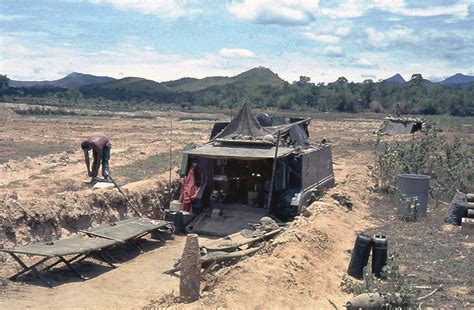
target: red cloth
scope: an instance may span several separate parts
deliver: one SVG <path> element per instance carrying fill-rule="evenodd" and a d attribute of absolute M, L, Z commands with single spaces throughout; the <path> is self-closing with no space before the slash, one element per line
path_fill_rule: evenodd
<path fill-rule="evenodd" d="M 183 184 L 179 201 L 180 201 L 182 205 L 182 209 L 185 211 L 190 212 L 192 211 L 192 201 L 196 196 L 198 191 L 198 187 L 196 186 L 196 182 L 194 172 L 194 168 L 191 168 L 188 173 L 184 178 Z"/>

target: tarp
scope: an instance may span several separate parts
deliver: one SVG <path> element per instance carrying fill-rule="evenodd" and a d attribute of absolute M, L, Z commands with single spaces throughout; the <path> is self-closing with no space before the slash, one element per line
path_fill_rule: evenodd
<path fill-rule="evenodd" d="M 232 158 L 253 160 L 260 159 L 274 158 L 275 154 L 275 146 L 255 146 L 247 145 L 243 146 L 239 145 L 218 145 L 208 144 L 201 147 L 194 149 L 183 151 L 184 154 L 192 155 L 211 158 Z M 278 152 L 278 157 L 283 157 L 289 154 L 295 150 L 291 147 L 279 147 Z"/>
<path fill-rule="evenodd" d="M 423 122 L 417 120 L 398 118 L 386 118 L 383 122 L 380 127 L 377 131 L 378 134 L 393 135 L 411 134 L 421 129 Z"/>
<path fill-rule="evenodd" d="M 213 139 L 224 139 L 229 140 L 234 139 L 241 140 L 245 140 L 249 137 L 254 138 L 261 138 L 269 133 L 258 122 L 254 115 L 246 103 L 239 112 L 225 128 L 218 134 Z"/>
<path fill-rule="evenodd" d="M 218 141 L 224 143 L 257 143 L 274 145 L 276 143 L 261 138 L 268 135 L 276 137 L 279 131 L 283 140 L 287 141 L 289 145 L 307 147 L 308 145 L 308 135 L 307 128 L 310 118 L 304 119 L 300 119 L 291 123 L 289 118 L 277 117 L 272 120 L 272 126 L 265 127 L 260 124 L 246 103 L 236 116 L 219 133 L 216 132 L 226 124 L 220 123 L 214 126 L 210 141 Z"/>

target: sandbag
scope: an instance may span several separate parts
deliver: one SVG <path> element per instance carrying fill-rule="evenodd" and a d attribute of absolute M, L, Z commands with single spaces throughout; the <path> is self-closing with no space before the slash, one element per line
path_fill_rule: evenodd
<path fill-rule="evenodd" d="M 462 218 L 467 216 L 468 205 L 467 198 L 467 194 L 457 191 L 450 204 L 449 208 L 445 217 L 444 221 L 449 224 L 460 226 Z"/>

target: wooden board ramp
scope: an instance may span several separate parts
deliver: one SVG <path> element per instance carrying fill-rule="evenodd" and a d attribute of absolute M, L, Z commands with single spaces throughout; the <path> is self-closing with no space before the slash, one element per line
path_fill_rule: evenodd
<path fill-rule="evenodd" d="M 251 233 L 257 233 L 257 236 L 246 237 L 240 232 L 215 240 L 203 240 L 201 247 L 201 266 L 204 274 L 208 272 L 216 265 L 220 263 L 228 263 L 235 262 L 243 258 L 254 254 L 260 250 L 262 245 L 260 241 L 268 240 L 273 237 L 282 232 L 285 228 L 278 228 L 268 231 L 260 231 L 257 229 Z M 167 274 L 174 275 L 181 270 L 181 265 L 179 260 L 173 268 L 164 272 Z"/>
<path fill-rule="evenodd" d="M 279 228 L 268 232 L 262 232 L 262 234 L 250 238 L 243 236 L 241 232 L 235 233 L 223 238 L 206 242 L 203 243 L 202 247 L 209 251 L 224 251 L 226 252 L 235 250 L 244 246 L 247 246 L 259 241 L 267 240 L 273 236 L 281 232 L 283 228 Z"/>

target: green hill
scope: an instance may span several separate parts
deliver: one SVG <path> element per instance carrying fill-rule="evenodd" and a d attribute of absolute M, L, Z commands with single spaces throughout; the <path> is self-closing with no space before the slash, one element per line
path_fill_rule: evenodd
<path fill-rule="evenodd" d="M 234 83 L 242 84 L 250 86 L 263 86 L 282 87 L 287 83 L 283 80 L 276 74 L 267 68 L 262 67 L 258 67 L 249 70 L 238 75 L 232 78 Z"/>
<path fill-rule="evenodd" d="M 257 67 L 233 77 L 222 77 L 218 76 L 214 77 L 207 77 L 202 79 L 188 78 L 183 78 L 178 80 L 161 83 L 169 87 L 172 91 L 179 92 L 194 92 L 204 90 L 211 87 L 220 86 L 231 84 L 235 84 L 241 87 L 248 87 L 252 88 L 256 86 L 263 86 L 282 87 L 286 82 L 284 81 L 269 69 L 262 67 Z"/>
<path fill-rule="evenodd" d="M 87 97 L 102 97 L 117 100 L 143 99 L 166 100 L 171 92 L 171 90 L 166 86 L 154 81 L 135 77 L 128 77 L 125 78 L 95 85 L 90 85 L 79 88 L 82 94 Z"/>
<path fill-rule="evenodd" d="M 133 92 L 156 93 L 170 92 L 170 89 L 166 86 L 160 83 L 154 81 L 141 78 L 133 77 L 129 77 L 121 79 L 111 81 L 99 85 L 87 86 L 85 88 L 113 90 Z"/>

